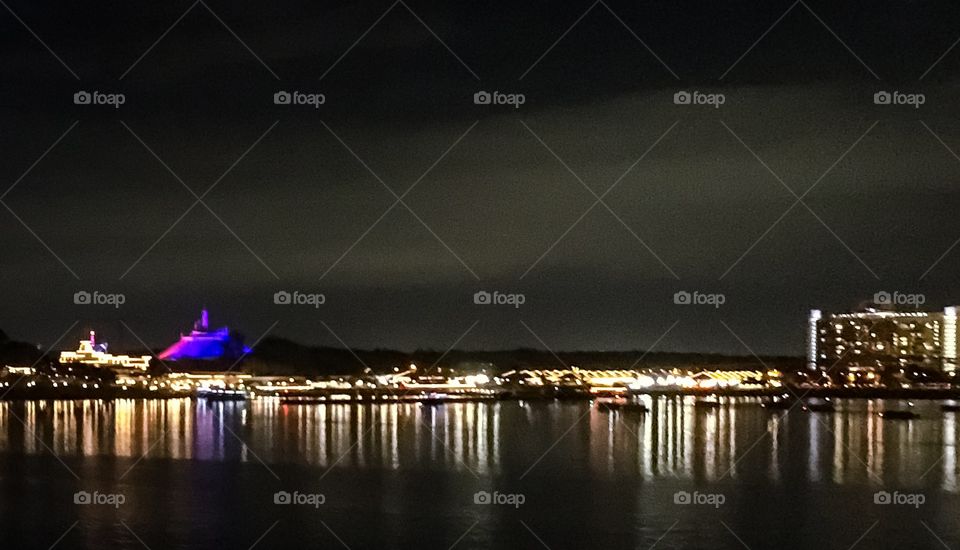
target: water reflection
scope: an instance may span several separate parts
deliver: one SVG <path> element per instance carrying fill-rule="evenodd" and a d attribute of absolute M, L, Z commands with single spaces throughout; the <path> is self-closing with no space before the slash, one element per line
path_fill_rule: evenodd
<path fill-rule="evenodd" d="M 649 479 L 667 478 L 702 481 L 763 477 L 776 484 L 799 479 L 813 482 L 918 485 L 938 485 L 950 492 L 957 492 L 957 414 L 940 412 L 937 402 L 918 403 L 915 409 L 922 417 L 911 421 L 884 420 L 875 414 L 889 404 L 878 401 L 839 400 L 834 413 L 770 412 L 751 399 L 729 399 L 716 408 L 695 407 L 692 398 L 647 398 L 648 413 L 607 412 L 587 403 L 506 402 L 424 406 L 413 404 L 361 405 L 283 405 L 275 401 L 227 402 L 140 400 L 0 403 L 0 453 L 72 457 L 113 456 L 132 460 L 155 459 L 289 463 L 325 468 L 340 467 L 379 469 L 438 469 L 482 476 L 506 475 L 527 476 L 585 469 L 595 475 Z"/>

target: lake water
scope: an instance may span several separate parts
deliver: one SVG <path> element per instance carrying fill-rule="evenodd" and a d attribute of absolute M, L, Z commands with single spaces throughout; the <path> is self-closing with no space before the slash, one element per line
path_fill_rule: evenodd
<path fill-rule="evenodd" d="M 587 402 L 507 402 L 422 406 L 415 404 L 365 405 L 283 405 L 271 400 L 217 403 L 186 400 L 142 400 L 0 403 L 0 547 L 15 549 L 122 548 L 176 549 L 247 548 L 508 549 L 527 548 L 788 549 L 957 548 L 960 543 L 960 484 L 957 461 L 958 415 L 940 411 L 938 402 L 916 402 L 919 420 L 883 420 L 874 413 L 897 402 L 837 400 L 837 413 L 770 412 L 751 399 L 730 399 L 717 409 L 694 408 L 691 398 L 648 398 L 648 414 L 604 412 Z"/>

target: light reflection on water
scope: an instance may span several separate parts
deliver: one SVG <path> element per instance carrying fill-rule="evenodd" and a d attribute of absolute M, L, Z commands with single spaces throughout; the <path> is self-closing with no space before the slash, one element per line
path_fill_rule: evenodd
<path fill-rule="evenodd" d="M 586 402 L 527 402 L 465 403 L 431 407 L 414 404 L 362 405 L 283 405 L 275 401 L 213 402 L 182 400 L 140 400 L 0 403 L 0 453 L 73 457 L 110 456 L 125 458 L 255 462 L 384 470 L 437 469 L 485 476 L 557 474 L 586 471 L 596 476 L 707 481 L 766 478 L 772 484 L 799 478 L 812 482 L 923 485 L 936 485 L 949 492 L 958 491 L 956 445 L 958 428 L 955 414 L 941 412 L 936 402 L 916 404 L 920 419 L 909 421 L 884 420 L 875 414 L 885 406 L 884 401 L 838 400 L 835 413 L 807 413 L 796 408 L 787 414 L 764 410 L 755 399 L 726 400 L 719 409 L 694 408 L 692 398 L 647 398 L 648 414 L 605 412 Z"/>

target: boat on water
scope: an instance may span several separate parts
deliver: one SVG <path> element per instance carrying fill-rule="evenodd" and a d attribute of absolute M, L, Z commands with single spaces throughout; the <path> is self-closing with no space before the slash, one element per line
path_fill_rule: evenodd
<path fill-rule="evenodd" d="M 896 420 L 909 420 L 919 418 L 921 415 L 909 410 L 887 410 L 876 413 L 882 418 Z"/>
<path fill-rule="evenodd" d="M 835 412 L 836 408 L 832 402 L 828 400 L 824 400 L 822 401 L 807 401 L 802 407 L 804 411 L 823 413 Z"/>
<path fill-rule="evenodd" d="M 782 396 L 765 400 L 761 403 L 761 407 L 770 410 L 788 410 L 795 406 L 798 401 L 794 398 L 786 396 Z"/>
<path fill-rule="evenodd" d="M 945 412 L 960 412 L 960 404 L 953 402 L 948 403 L 941 404 L 941 410 Z"/>
<path fill-rule="evenodd" d="M 649 410 L 643 403 L 621 399 L 616 400 L 598 400 L 596 404 L 599 410 L 607 412 L 619 412 L 642 413 L 648 412 Z"/>
<path fill-rule="evenodd" d="M 719 408 L 721 405 L 720 401 L 715 399 L 699 399 L 694 402 L 694 407 L 700 409 L 708 409 Z"/>
<path fill-rule="evenodd" d="M 587 388 L 577 385 L 560 385 L 553 388 L 553 397 L 556 399 L 590 399 L 593 397 Z"/>
<path fill-rule="evenodd" d="M 246 392 L 241 390 L 220 389 L 208 388 L 198 390 L 197 397 L 209 401 L 245 401 L 247 398 Z"/>

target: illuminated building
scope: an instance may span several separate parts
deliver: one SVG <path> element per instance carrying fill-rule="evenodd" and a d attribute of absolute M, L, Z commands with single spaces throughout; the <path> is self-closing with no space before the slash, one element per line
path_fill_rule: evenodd
<path fill-rule="evenodd" d="M 228 327 L 224 327 L 214 330 L 209 329 L 209 321 L 208 312 L 204 309 L 201 313 L 201 318 L 194 323 L 193 330 L 188 334 L 181 334 L 180 339 L 157 356 L 159 359 L 165 361 L 191 360 L 204 361 L 210 361 L 223 359 L 230 360 L 238 359 L 251 351 L 244 345 L 241 337 L 230 331 Z"/>
<path fill-rule="evenodd" d="M 824 314 L 819 310 L 811 310 L 807 331 L 807 361 L 810 368 L 822 367 L 829 368 L 837 364 L 852 368 L 882 369 L 892 367 L 919 366 L 938 368 L 952 375 L 957 368 L 957 306 L 950 306 L 941 311 L 905 311 L 871 308 L 855 312 Z"/>
<path fill-rule="evenodd" d="M 114 355 L 107 352 L 108 344 L 105 342 L 97 344 L 95 331 L 90 331 L 90 336 L 88 340 L 81 340 L 77 351 L 63 351 L 60 355 L 59 362 L 64 364 L 77 363 L 103 368 L 122 371 L 128 369 L 145 372 L 149 366 L 151 356 L 147 355 L 136 357 L 125 355 Z"/>

